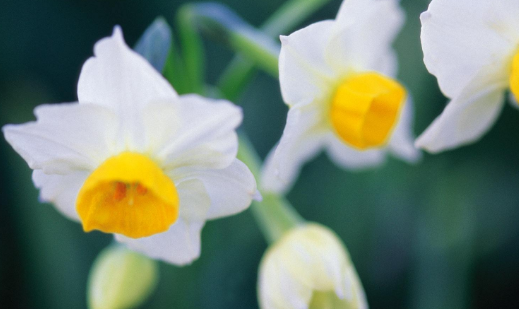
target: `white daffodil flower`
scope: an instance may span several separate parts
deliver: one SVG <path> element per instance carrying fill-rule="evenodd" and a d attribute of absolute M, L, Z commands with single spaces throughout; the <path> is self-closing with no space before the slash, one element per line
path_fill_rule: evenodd
<path fill-rule="evenodd" d="M 279 193 L 287 191 L 291 187 L 298 175 L 302 164 L 314 157 L 324 148 L 332 160 L 344 168 L 355 169 L 379 165 L 384 161 L 388 152 L 410 162 L 416 161 L 421 154 L 413 145 L 413 135 L 411 131 L 413 114 L 411 101 L 404 88 L 396 79 L 397 59 L 391 44 L 403 25 L 404 14 L 397 0 L 345 0 L 342 4 L 336 19 L 318 22 L 287 36 L 281 36 L 282 46 L 279 61 L 280 84 L 283 98 L 289 107 L 287 122 L 283 135 L 275 150 L 269 155 L 262 177 L 262 185 L 265 190 Z"/>
<path fill-rule="evenodd" d="M 519 1 L 513 0 L 433 0 L 427 11 L 421 15 L 422 28 L 421 37 L 425 64 L 430 73 L 437 77 L 441 91 L 451 100 L 443 112 L 417 140 L 416 145 L 433 153 L 439 152 L 477 141 L 490 129 L 498 117 L 504 105 L 506 92 L 509 88 L 515 98 L 510 102 L 517 107 L 516 99 L 519 95 L 519 18 Z"/>
<path fill-rule="evenodd" d="M 316 224 L 307 224 L 290 231 L 268 249 L 261 262 L 258 283 L 259 302 L 262 309 L 357 309 L 368 308 L 367 303 L 363 289 L 345 247 L 337 236 L 326 227 Z"/>
<path fill-rule="evenodd" d="M 116 27 L 112 36 L 101 40 L 94 47 L 94 57 L 87 60 L 82 69 L 78 84 L 78 102 L 38 106 L 35 110 L 37 121 L 19 125 L 6 125 L 3 129 L 6 139 L 33 169 L 33 181 L 41 191 L 41 199 L 55 204 L 58 210 L 71 219 L 81 222 L 85 231 L 97 230 L 115 234 L 116 240 L 150 257 L 181 265 L 192 261 L 200 255 L 200 233 L 205 221 L 235 214 L 247 208 L 256 192 L 255 179 L 245 164 L 236 159 L 238 140 L 235 130 L 242 120 L 242 111 L 229 102 L 211 100 L 195 95 L 179 96 L 167 81 L 143 58 L 128 47 L 124 41 L 120 28 Z"/>

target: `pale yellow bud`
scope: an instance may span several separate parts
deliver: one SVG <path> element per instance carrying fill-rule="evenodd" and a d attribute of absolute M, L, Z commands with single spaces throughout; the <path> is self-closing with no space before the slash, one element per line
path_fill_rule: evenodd
<path fill-rule="evenodd" d="M 114 309 L 133 308 L 143 303 L 155 288 L 158 277 L 158 267 L 157 262 L 138 253 L 131 251 L 120 245 L 113 245 L 102 251 L 95 261 L 91 270 L 89 281 L 88 292 L 89 307 L 93 309 Z"/>
<path fill-rule="evenodd" d="M 362 286 L 345 247 L 340 240 L 329 228 L 316 224 L 308 224 L 303 226 L 295 228 L 287 233 L 266 251 L 260 266 L 258 288 L 260 308 L 265 309 L 364 309 L 368 307 Z"/>

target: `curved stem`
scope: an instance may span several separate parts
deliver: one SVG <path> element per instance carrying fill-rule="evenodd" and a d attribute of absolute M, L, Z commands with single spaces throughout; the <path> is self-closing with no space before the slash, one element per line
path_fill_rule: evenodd
<path fill-rule="evenodd" d="M 290 30 L 296 25 L 299 24 L 310 15 L 331 0 L 289 0 L 282 6 L 262 25 L 260 29 L 269 36 L 273 38 Z M 240 55 L 236 55 L 219 78 L 218 85 L 225 97 L 234 102 L 244 89 L 255 73 L 255 62 Z"/>
<path fill-rule="evenodd" d="M 176 21 L 179 31 L 179 37 L 181 42 L 182 56 L 184 68 L 182 77 L 185 81 L 187 93 L 201 93 L 204 89 L 204 71 L 205 63 L 204 50 L 201 38 L 197 31 L 196 24 L 196 18 L 195 13 L 190 6 L 184 6 L 179 9 L 176 17 Z"/>
<path fill-rule="evenodd" d="M 284 233 L 298 225 L 303 224 L 305 221 L 295 210 L 284 197 L 271 193 L 263 194 L 263 201 L 253 201 L 251 208 L 260 228 L 265 236 L 268 242 L 272 243 L 281 237 Z M 245 134 L 240 134 L 240 148 L 238 154 L 238 158 L 247 165 L 256 177 L 260 175 L 261 161 L 257 153 Z"/>
<path fill-rule="evenodd" d="M 240 53 L 239 58 L 232 63 L 233 69 L 229 74 L 225 88 L 218 87 L 225 97 L 229 99 L 231 95 L 238 95 L 249 81 L 246 77 L 253 73 L 253 67 L 249 64 L 256 64 L 277 78 L 279 45 L 268 35 L 250 26 L 225 6 L 212 3 L 203 4 L 188 4 L 182 8 L 184 20 L 181 24 L 189 29 L 185 30 L 196 36 L 198 30 L 227 44 Z M 262 201 L 256 201 L 252 203 L 251 209 L 258 224 L 268 242 L 272 243 L 281 237 L 287 231 L 305 222 L 285 198 L 275 194 L 269 193 L 264 195 Z M 262 163 L 257 153 L 245 134 L 240 134 L 240 146 L 238 154 L 238 158 L 248 166 L 257 179 L 260 174 Z M 323 3 L 329 0 L 293 0 L 289 3 L 313 3 L 313 6 L 306 6 L 304 10 L 297 10 L 295 15 L 291 10 L 291 6 L 285 6 L 281 13 L 275 14 L 267 24 L 270 34 L 280 30 L 283 26 L 282 20 L 285 14 L 291 14 L 287 21 L 295 23 L 304 17 L 298 15 L 297 12 L 308 11 L 318 3 Z M 228 89 L 234 89 L 234 93 L 227 92 Z M 197 38 L 195 45 L 199 43 Z"/>
<path fill-rule="evenodd" d="M 278 43 L 269 36 L 251 26 L 243 20 L 231 10 L 225 6 L 217 3 L 198 3 L 185 5 L 182 9 L 185 16 L 189 16 L 191 22 L 185 22 L 184 25 L 195 27 L 213 39 L 221 41 L 226 44 L 246 58 L 252 61 L 269 73 L 276 77 L 278 73 L 278 57 L 280 47 Z"/>

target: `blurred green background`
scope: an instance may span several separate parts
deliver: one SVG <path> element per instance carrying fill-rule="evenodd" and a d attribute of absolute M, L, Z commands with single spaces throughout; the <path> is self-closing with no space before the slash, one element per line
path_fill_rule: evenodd
<path fill-rule="evenodd" d="M 305 218 L 327 225 L 340 235 L 348 247 L 363 282 L 371 308 L 519 308 L 519 142 L 519 113 L 508 104 L 495 127 L 477 144 L 435 156 L 425 155 L 421 163 L 413 166 L 391 159 L 380 169 L 354 173 L 341 170 L 322 155 L 305 167 L 299 180 L 288 198 Z M 81 66 L 92 53 L 93 43 L 110 34 L 115 23 L 121 25 L 128 43 L 132 46 L 149 24 L 160 14 L 174 27 L 174 15 L 177 8 L 187 1 L 157 0 L 1 0 L 0 8 L 0 124 L 26 122 L 34 119 L 32 111 L 37 104 L 75 101 L 77 80 Z M 26 163 L 1 138 L 0 146 L 0 308 L 86 308 L 86 283 L 90 266 L 99 251 L 111 242 L 111 237 L 98 232 L 85 234 L 79 225 L 64 218 L 51 205 L 39 203 Z M 143 308 L 257 308 L 256 285 L 258 263 L 267 246 L 250 213 L 246 213 L 208 223 L 203 231 L 202 256 L 190 266 L 181 268 L 161 263 L 161 277 L 158 288 Z M 415 134 L 421 133 L 442 110 L 446 101 L 438 89 L 435 78 L 428 74 L 423 64 L 419 38 L 419 14 L 426 9 L 429 0 L 402 0 L 407 14 L 407 23 L 396 44 L 400 60 L 400 78 L 408 87 L 414 98 L 416 114 Z M 281 100 L 278 81 L 260 72 L 240 100 L 245 112 L 244 128 L 263 157 L 279 138 L 283 129 L 287 110 Z M 242 0 L 222 0 L 256 27 L 282 4 L 281 0 L 246 1 Z M 234 54 L 226 48 L 206 40 L 208 82 L 213 83 Z M 334 17 L 340 4 L 339 0 L 333 0 L 300 26 Z"/>

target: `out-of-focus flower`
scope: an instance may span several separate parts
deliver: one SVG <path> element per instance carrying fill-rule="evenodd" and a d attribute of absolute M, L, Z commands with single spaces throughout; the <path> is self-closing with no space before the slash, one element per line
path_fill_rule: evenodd
<path fill-rule="evenodd" d="M 115 234 L 116 240 L 151 257 L 177 264 L 189 263 L 200 255 L 200 232 L 206 220 L 232 215 L 248 207 L 256 191 L 255 179 L 247 167 L 236 158 L 238 142 L 235 130 L 242 120 L 242 111 L 229 102 L 211 100 L 195 95 L 179 96 L 167 81 L 143 58 L 128 47 L 124 41 L 120 28 L 116 27 L 112 37 L 100 40 L 94 47 L 95 56 L 87 60 L 82 69 L 78 84 L 78 103 L 43 105 L 35 109 L 37 121 L 19 125 L 8 125 L 3 128 L 6 139 L 34 170 L 33 179 L 36 186 L 41 189 L 41 200 L 53 202 L 60 211 L 68 217 L 82 223 L 85 231 L 97 230 Z"/>
<path fill-rule="evenodd" d="M 307 224 L 291 230 L 270 247 L 264 256 L 260 266 L 258 288 L 260 307 L 264 309 L 300 309 L 304 308 L 317 309 L 353 309 L 368 308 L 363 289 L 346 249 L 338 237 L 329 229 L 317 224 Z"/>
<path fill-rule="evenodd" d="M 336 163 L 346 168 L 363 168 L 382 164 L 388 152 L 408 161 L 416 161 L 421 154 L 413 146 L 412 123 L 412 106 L 404 88 L 396 79 L 397 61 L 395 53 L 391 46 L 404 21 L 404 15 L 397 0 L 344 0 L 335 20 L 317 22 L 286 37 L 281 37 L 282 46 L 279 61 L 280 84 L 283 98 L 290 108 L 284 133 L 278 145 L 268 158 L 261 183 L 266 191 L 281 192 L 288 190 L 296 179 L 303 164 L 324 149 Z"/>
<path fill-rule="evenodd" d="M 429 151 L 435 153 L 477 141 L 491 128 L 504 106 L 506 89 L 510 89 L 515 99 L 511 100 L 516 107 L 519 94 L 519 20 L 519 1 L 509 0 L 497 0 L 493 1 L 481 0 L 432 0 L 428 10 L 421 15 L 422 27 L 421 37 L 425 63 L 430 73 L 436 76 L 442 92 L 451 100 L 443 112 L 417 140 L 416 145 Z"/>
<path fill-rule="evenodd" d="M 133 308 L 141 304 L 151 293 L 155 289 L 158 277 L 158 266 L 156 262 L 138 253 L 130 251 L 122 246 L 119 245 L 115 246 L 111 246 L 102 251 L 94 263 L 90 275 L 88 290 L 88 295 L 89 307 L 93 309 L 116 309 Z"/>

